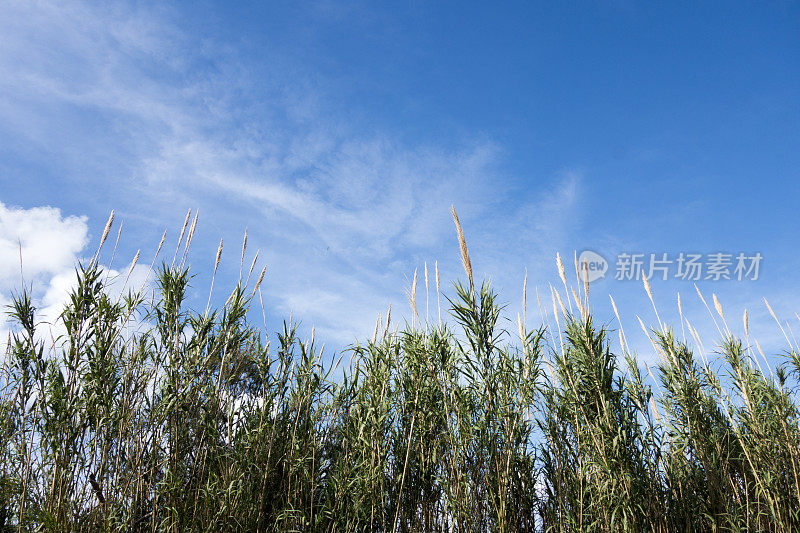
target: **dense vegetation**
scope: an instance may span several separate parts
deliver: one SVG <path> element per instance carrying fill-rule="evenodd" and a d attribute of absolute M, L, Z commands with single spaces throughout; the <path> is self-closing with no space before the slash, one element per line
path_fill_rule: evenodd
<path fill-rule="evenodd" d="M 784 367 L 764 373 L 748 344 L 724 331 L 718 361 L 700 360 L 663 325 L 648 331 L 662 362 L 650 372 L 626 349 L 612 354 L 606 328 L 593 323 L 586 293 L 553 294 L 554 328 L 529 329 L 520 317 L 511 331 L 504 329 L 497 297 L 488 285 L 474 285 L 467 249 L 458 226 L 467 281 L 454 284 L 448 304 L 452 320 L 432 324 L 417 315 L 399 331 L 388 317 L 378 323 L 373 337 L 335 358 L 323 356 L 315 339 L 300 340 L 296 324 L 287 321 L 273 339 L 249 320 L 248 308 L 261 294 L 245 275 L 220 310 L 194 313 L 184 303 L 191 277 L 182 260 L 166 263 L 155 272 L 155 298 L 131 292 L 121 299 L 111 297 L 97 259 L 77 269 L 77 284 L 61 316 L 65 335 L 45 342 L 29 292 L 22 290 L 9 311 L 16 325 L 0 371 L 0 530 L 125 531 L 241 530 L 256 531 L 791 531 L 800 527 L 800 427 L 795 393 L 800 357 L 790 348 Z"/>

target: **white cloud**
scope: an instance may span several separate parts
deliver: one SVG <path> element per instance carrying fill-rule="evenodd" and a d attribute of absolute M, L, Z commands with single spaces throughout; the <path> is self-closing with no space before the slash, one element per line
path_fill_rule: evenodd
<path fill-rule="evenodd" d="M 13 294 L 21 294 L 23 280 L 36 308 L 35 321 L 42 326 L 37 332 L 46 343 L 60 336 L 64 331 L 58 319 L 76 283 L 76 268 L 86 252 L 88 228 L 87 216 L 64 216 L 58 208 L 48 206 L 25 209 L 10 207 L 0 202 L 0 304 L 3 312 L 0 318 L 0 353 L 4 353 L 10 327 L 6 314 L 7 306 L 12 303 Z M 129 264 L 118 271 L 101 265 L 107 293 L 114 299 L 118 299 L 130 289 L 137 291 L 146 286 L 149 270 L 148 266 L 136 265 L 131 272 Z M 22 262 L 22 278 L 20 271 L 20 257 Z"/>
<path fill-rule="evenodd" d="M 27 283 L 34 282 L 45 276 L 51 276 L 73 267 L 78 253 L 84 248 L 87 242 L 88 227 L 86 217 L 68 216 L 64 217 L 58 208 L 50 207 L 39 207 L 28 209 L 9 207 L 0 202 L 0 289 L 7 290 L 13 287 L 20 288 L 20 254 L 22 258 L 23 273 Z"/>
<path fill-rule="evenodd" d="M 67 298 L 62 289 L 74 275 L 74 268 L 87 242 L 88 227 L 86 217 L 63 216 L 59 209 L 52 207 L 39 207 L 28 209 L 9 207 L 0 202 L 0 304 L 3 312 L 0 321 L 0 342 L 5 350 L 9 327 L 6 311 L 12 300 L 12 293 L 21 293 L 24 281 L 26 290 L 30 290 L 35 303 L 42 311 L 36 314 L 37 321 L 53 322 L 57 314 L 56 310 Z M 23 266 L 20 272 L 20 260 Z"/>

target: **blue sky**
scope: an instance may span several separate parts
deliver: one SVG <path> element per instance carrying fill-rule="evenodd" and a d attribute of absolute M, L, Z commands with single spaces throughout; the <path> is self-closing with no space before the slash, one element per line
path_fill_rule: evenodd
<path fill-rule="evenodd" d="M 376 315 L 392 304 L 396 318 L 408 308 L 404 294 L 415 269 L 438 260 L 444 281 L 462 275 L 449 206 L 458 208 L 477 275 L 491 278 L 514 317 L 519 310 L 525 268 L 529 274 L 529 302 L 535 301 L 534 286 L 550 299 L 548 284 L 560 285 L 554 264 L 557 251 L 571 264 L 574 251 L 596 250 L 611 264 L 607 277 L 592 284 L 592 302 L 600 321 L 616 327 L 607 294 L 613 294 L 631 338 L 639 330 L 637 314 L 648 324 L 656 320 L 640 282 L 612 279 L 617 253 L 760 253 L 764 257 L 758 281 L 698 281 L 707 299 L 717 293 L 733 328 L 746 306 L 763 346 L 780 351 L 786 342 L 760 299 L 767 298 L 779 316 L 797 331 L 798 201 L 800 197 L 800 7 L 795 3 L 640 3 L 624 1 L 572 3 L 480 3 L 238 2 L 19 2 L 5 0 L 0 29 L 0 300 L 19 284 L 17 242 L 23 240 L 23 263 L 42 308 L 55 308 L 73 262 L 92 254 L 111 208 L 125 225 L 113 268 L 123 269 L 140 247 L 148 263 L 165 227 L 172 248 L 188 208 L 201 212 L 190 261 L 196 273 L 192 302 L 202 309 L 219 238 L 226 243 L 216 295 L 223 301 L 238 275 L 242 233 L 248 227 L 250 258 L 257 248 L 269 271 L 263 288 L 270 330 L 291 312 L 336 348 L 371 335 Z M 679 291 L 693 326 L 715 338 L 714 324 L 690 281 L 652 282 L 662 318 L 680 328 L 675 302 Z M 653 357 L 642 334 L 632 342 L 645 359 Z"/>

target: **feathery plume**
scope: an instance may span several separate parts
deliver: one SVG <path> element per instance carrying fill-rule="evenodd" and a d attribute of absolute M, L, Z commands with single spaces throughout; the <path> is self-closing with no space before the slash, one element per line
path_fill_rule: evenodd
<path fill-rule="evenodd" d="M 114 219 L 114 210 L 112 210 L 103 232 L 100 243 L 100 247 L 102 247 L 108 235 L 113 223 Z"/>
<path fill-rule="evenodd" d="M 557 252 L 556 262 L 557 264 L 558 272 L 560 277 L 566 288 L 566 279 L 564 266 L 561 258 L 560 253 Z"/>
<path fill-rule="evenodd" d="M 267 268 L 265 264 L 262 270 L 260 275 L 253 289 L 253 296 L 255 293 L 259 288 L 264 278 L 266 271 Z"/>
<path fill-rule="evenodd" d="M 429 320 L 429 281 L 427 263 L 426 261 L 424 264 L 424 275 L 426 299 L 426 328 Z"/>
<path fill-rule="evenodd" d="M 722 307 L 715 293 L 712 293 L 712 297 L 715 309 L 719 315 L 724 321 L 725 319 Z"/>
<path fill-rule="evenodd" d="M 215 263 L 211 280 L 207 306 L 203 317 L 207 317 L 210 310 L 211 299 L 213 291 L 216 274 L 221 257 L 223 246 L 223 240 L 221 237 L 218 249 L 216 255 Z"/>
<path fill-rule="evenodd" d="M 612 308 L 619 322 L 621 323 L 619 314 L 614 300 L 612 296 L 609 293 L 609 297 L 612 305 Z"/>
<path fill-rule="evenodd" d="M 579 298 L 574 289 L 570 289 L 574 300 L 582 317 L 586 317 L 586 314 Z"/>
<path fill-rule="evenodd" d="M 527 325 L 526 318 L 526 314 L 527 286 L 527 282 L 528 276 L 527 269 L 526 267 L 525 274 L 523 284 L 523 294 L 522 303 L 523 323 Z"/>
<path fill-rule="evenodd" d="M 240 278 L 241 276 L 241 270 L 243 267 L 243 263 L 246 250 L 247 243 L 248 237 L 248 233 L 247 226 L 245 229 L 242 248 L 241 254 L 240 265 Z"/>
<path fill-rule="evenodd" d="M 565 294 L 567 297 L 567 301 L 570 312 L 572 312 L 571 301 L 568 296 L 569 294 L 569 290 L 567 285 L 566 278 L 565 269 L 561 258 L 560 253 L 557 252 L 556 260 L 559 276 L 562 281 L 565 290 Z"/>
<path fill-rule="evenodd" d="M 192 223 L 189 229 L 189 234 L 187 235 L 186 248 L 187 249 L 190 244 L 194 234 L 196 227 L 199 215 L 199 210 L 195 212 L 195 216 L 193 218 Z"/>
<path fill-rule="evenodd" d="M 190 219 L 191 215 L 191 208 L 187 212 L 180 234 L 179 239 L 176 245 L 176 249 L 173 258 L 172 265 L 174 266 L 178 253 Z"/>
<path fill-rule="evenodd" d="M 103 231 L 98 248 L 90 263 L 91 264 L 99 264 L 99 255 L 103 245 L 107 238 L 110 230 L 112 226 L 114 218 L 114 210 L 112 210 Z"/>
<path fill-rule="evenodd" d="M 409 294 L 409 298 L 411 306 L 412 314 L 412 323 L 415 316 L 418 318 L 418 315 L 416 303 L 417 276 L 417 269 L 415 269 L 411 289 Z"/>
<path fill-rule="evenodd" d="M 126 286 L 129 279 L 131 275 L 133 270 L 137 263 L 140 255 L 140 250 L 137 250 L 137 251 L 133 260 L 128 270 L 122 287 L 124 288 Z"/>
<path fill-rule="evenodd" d="M 749 326 L 748 313 L 746 307 L 744 310 L 743 316 L 743 320 L 744 328 L 746 336 L 747 337 L 749 338 Z"/>
<path fill-rule="evenodd" d="M 462 228 L 454 206 L 451 206 L 451 213 L 455 223 L 459 242 L 462 259 L 462 263 L 470 283 L 470 288 L 474 293 L 474 288 L 473 273 L 470 259 Z"/>
<path fill-rule="evenodd" d="M 684 317 L 682 307 L 682 302 L 681 297 L 679 291 L 677 294 L 677 302 L 678 306 L 679 316 L 681 322 L 682 338 L 684 343 L 686 342 L 686 338 L 684 322 Z"/>
<path fill-rule="evenodd" d="M 388 307 L 386 325 L 384 331 L 384 337 L 389 331 L 390 326 L 391 322 L 391 302 Z"/>
<path fill-rule="evenodd" d="M 613 297 L 609 294 L 610 299 L 614 313 L 620 326 L 619 333 L 620 340 L 623 350 L 627 350 L 627 344 L 625 336 L 624 331 L 619 313 Z"/>
<path fill-rule="evenodd" d="M 154 262 L 157 257 L 165 241 L 165 240 L 167 232 L 166 229 L 163 234 L 154 256 Z"/>
<path fill-rule="evenodd" d="M 187 212 L 183 226 L 179 236 L 178 247 L 179 248 L 185 234 L 185 232 L 188 226 L 191 215 L 191 207 Z M 176 247 L 176 251 L 177 253 L 177 249 Z"/>
<path fill-rule="evenodd" d="M 585 258 L 582 266 L 583 272 L 584 291 L 585 303 L 585 307 L 588 315 L 589 311 L 589 277 L 588 262 Z"/>
<path fill-rule="evenodd" d="M 646 275 L 642 274 L 642 277 L 645 290 L 652 303 L 653 299 L 651 288 L 648 280 Z"/>
<path fill-rule="evenodd" d="M 137 251 L 128 271 L 127 276 L 128 277 L 129 277 L 137 263 L 140 255 L 140 250 L 137 250 Z"/>
<path fill-rule="evenodd" d="M 665 328 L 660 319 L 660 317 L 653 298 L 651 287 L 648 280 L 647 276 L 642 272 L 642 277 L 645 290 L 650 300 L 654 310 L 659 326 L 662 331 L 665 331 Z"/>
<path fill-rule="evenodd" d="M 114 249 L 112 255 L 111 260 L 109 263 L 109 268 L 113 263 L 121 236 L 121 233 L 124 225 L 124 221 L 125 220 L 121 221 L 115 241 Z"/>
<path fill-rule="evenodd" d="M 221 238 L 216 255 L 215 263 L 214 268 L 214 274 L 217 271 L 219 263 L 220 263 L 221 255 L 223 247 L 223 239 Z"/>
<path fill-rule="evenodd" d="M 560 306 L 562 313 L 565 317 L 567 313 L 566 308 L 560 295 L 558 291 L 556 289 L 554 292 Z M 567 296 L 568 301 L 569 303 L 569 299 Z M 552 288 L 551 286 L 551 290 L 553 290 Z"/>
<path fill-rule="evenodd" d="M 550 285 L 552 304 L 553 302 L 553 312 L 554 318 L 556 322 L 556 328 L 559 334 L 559 338 L 561 349 L 562 356 L 565 352 L 563 337 L 561 329 L 559 316 L 557 307 L 556 302 L 556 298 L 558 298 L 558 302 L 561 306 L 562 313 L 566 315 L 566 311 L 560 297 L 557 292 L 552 285 Z"/>
<path fill-rule="evenodd" d="M 198 219 L 199 214 L 199 210 L 196 210 L 191 224 L 189 230 L 183 252 L 181 262 L 181 266 L 183 265 L 187 257 L 188 251 L 191 244 L 196 227 Z"/>
<path fill-rule="evenodd" d="M 245 285 L 247 285 L 248 284 L 250 279 L 256 263 L 259 256 L 260 250 L 257 250 L 257 251 L 254 257 L 248 272 L 248 274 Z"/>

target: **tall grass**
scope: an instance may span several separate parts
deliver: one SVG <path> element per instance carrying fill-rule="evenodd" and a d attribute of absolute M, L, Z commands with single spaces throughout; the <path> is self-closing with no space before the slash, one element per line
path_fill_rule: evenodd
<path fill-rule="evenodd" d="M 792 531 L 800 527 L 800 426 L 796 396 L 800 357 L 794 349 L 774 375 L 763 373 L 748 344 L 724 331 L 718 361 L 700 360 L 663 325 L 648 331 L 660 361 L 651 380 L 628 349 L 612 353 L 607 329 L 594 323 L 585 289 L 568 292 L 559 257 L 565 294 L 552 293 L 557 327 L 529 329 L 520 317 L 513 332 L 504 329 L 499 299 L 488 284 L 476 285 L 461 226 L 455 217 L 468 284 L 455 283 L 446 301 L 453 320 L 431 324 L 417 316 L 401 329 L 379 320 L 374 336 L 337 357 L 324 356 L 315 339 L 300 339 L 297 324 L 287 320 L 273 337 L 250 321 L 249 307 L 262 296 L 250 274 L 241 277 L 223 308 L 194 313 L 185 303 L 191 276 L 182 260 L 164 264 L 155 272 L 156 297 L 132 291 L 122 298 L 112 297 L 96 259 L 76 270 L 76 284 L 60 318 L 65 335 L 45 341 L 29 291 L 22 289 L 8 311 L 15 325 L 0 373 L 0 530 L 109 531 L 642 531 Z M 410 296 L 415 314 L 416 282 Z"/>

